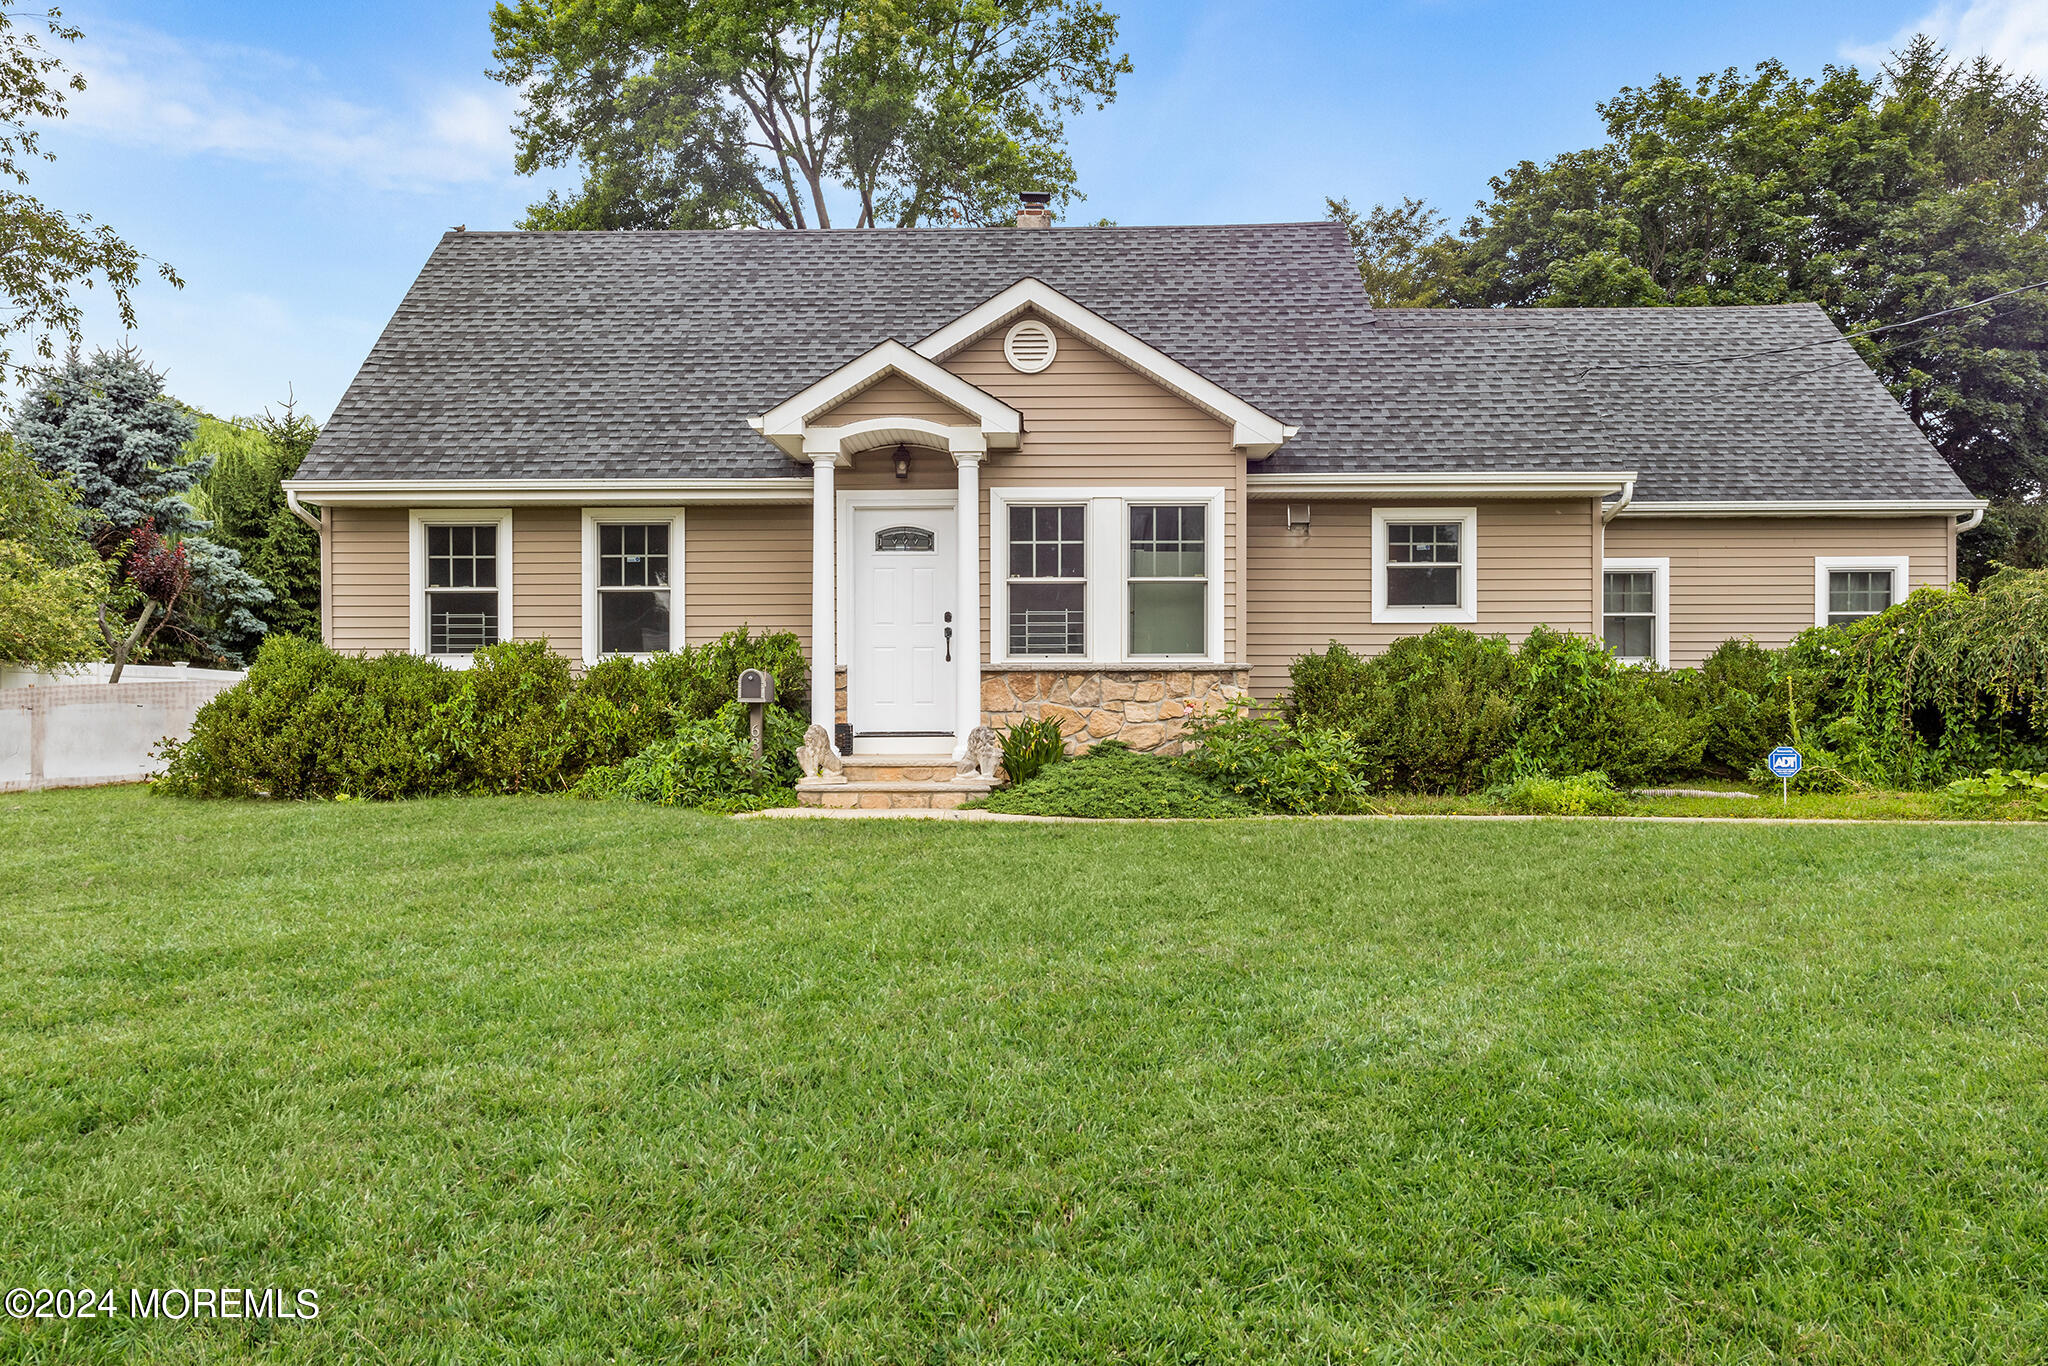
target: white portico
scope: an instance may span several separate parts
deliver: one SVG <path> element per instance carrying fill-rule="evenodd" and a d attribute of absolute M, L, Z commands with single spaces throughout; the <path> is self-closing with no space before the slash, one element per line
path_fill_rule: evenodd
<path fill-rule="evenodd" d="M 811 721 L 831 735 L 837 720 L 834 663 L 847 666 L 848 710 L 858 751 L 870 753 L 947 753 L 964 758 L 969 735 L 981 721 L 980 561 L 981 461 L 1018 445 L 1023 425 L 1019 411 L 895 341 L 888 340 L 778 405 L 754 423 L 764 437 L 813 468 Z M 900 447 L 947 454 L 957 474 L 953 490 L 836 489 L 836 474 L 861 452 Z M 831 414 L 857 395 L 895 375 L 961 416 L 953 423 L 905 412 L 838 421 Z"/>

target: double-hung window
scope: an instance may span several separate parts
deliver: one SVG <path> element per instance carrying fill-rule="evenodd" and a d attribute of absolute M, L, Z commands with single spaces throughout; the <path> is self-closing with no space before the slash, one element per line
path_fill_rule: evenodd
<path fill-rule="evenodd" d="M 1079 656 L 1087 653 L 1086 504 L 1013 504 L 1008 507 L 1007 652 L 1016 657 Z"/>
<path fill-rule="evenodd" d="M 1882 612 L 1903 598 L 1908 573 L 1909 557 L 1848 558 L 1844 557 L 1816 557 L 1816 625 L 1842 626 Z"/>
<path fill-rule="evenodd" d="M 1169 656 L 1200 657 L 1206 655 L 1208 507 L 1204 504 L 1129 504 L 1129 654 L 1134 657 Z"/>
<path fill-rule="evenodd" d="M 453 662 L 464 662 L 478 650 L 510 638 L 510 513 L 506 511 L 414 512 L 411 517 L 411 645 L 413 652 Z"/>
<path fill-rule="evenodd" d="M 644 656 L 675 649 L 680 633 L 681 510 L 671 509 L 586 509 L 583 530 L 585 594 L 583 630 L 585 659 L 591 662 L 612 655 Z"/>
<path fill-rule="evenodd" d="M 1669 612 L 1668 605 L 1669 559 L 1607 559 L 1602 566 L 1602 634 L 1605 646 L 1619 658 L 1630 663 L 1648 663 L 1668 667 Z"/>
<path fill-rule="evenodd" d="M 1477 514 L 1474 508 L 1374 508 L 1373 513 L 1373 620 L 1388 622 L 1469 622 L 1477 620 Z"/>
<path fill-rule="evenodd" d="M 1221 546 L 1224 490 L 1204 487 L 998 489 L 991 490 L 993 661 L 1084 660 L 1100 665 L 1147 661 L 1209 662 L 1222 654 Z"/>

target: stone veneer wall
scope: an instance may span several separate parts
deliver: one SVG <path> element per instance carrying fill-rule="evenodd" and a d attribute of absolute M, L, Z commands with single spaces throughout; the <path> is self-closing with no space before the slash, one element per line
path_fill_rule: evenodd
<path fill-rule="evenodd" d="M 1249 668 L 1182 670 L 1134 667 L 1058 670 L 1033 667 L 983 665 L 982 704 L 985 724 L 1002 730 L 1024 719 L 1051 718 L 1059 723 L 1070 753 L 1082 752 L 1102 740 L 1115 739 L 1142 752 L 1180 753 L 1189 719 L 1222 711 L 1234 700 L 1249 700 Z"/>

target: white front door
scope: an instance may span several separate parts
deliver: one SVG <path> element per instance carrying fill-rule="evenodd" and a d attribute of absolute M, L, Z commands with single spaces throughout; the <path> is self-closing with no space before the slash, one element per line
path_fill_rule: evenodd
<path fill-rule="evenodd" d="M 949 754 L 954 744 L 956 666 L 952 663 L 956 602 L 955 515 L 951 507 L 888 508 L 854 507 L 850 519 L 850 624 L 848 644 L 847 704 L 856 753 Z"/>

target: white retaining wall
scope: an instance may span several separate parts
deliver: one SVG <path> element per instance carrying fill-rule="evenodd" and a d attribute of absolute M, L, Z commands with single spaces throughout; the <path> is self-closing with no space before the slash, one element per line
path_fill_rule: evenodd
<path fill-rule="evenodd" d="M 150 753 L 163 737 L 187 738 L 198 708 L 245 675 L 239 671 L 175 670 L 175 681 L 159 681 L 171 668 L 128 669 L 119 685 L 37 675 L 28 686 L 0 686 L 0 793 L 142 781 L 161 769 Z M 14 684 L 20 675 L 11 669 L 0 683 Z"/>

